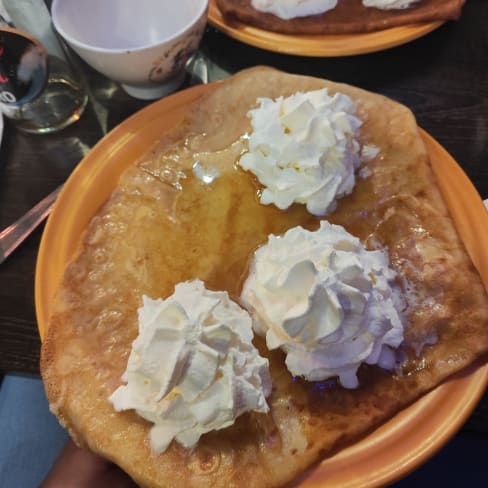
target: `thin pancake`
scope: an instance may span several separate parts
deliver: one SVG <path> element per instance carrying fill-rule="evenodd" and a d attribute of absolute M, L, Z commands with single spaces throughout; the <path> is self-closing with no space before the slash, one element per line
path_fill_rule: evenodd
<path fill-rule="evenodd" d="M 320 458 L 365 434 L 426 392 L 488 351 L 488 300 L 479 277 L 460 242 L 437 187 L 412 112 L 396 102 L 359 89 L 312 78 L 289 75 L 266 68 L 255 68 L 241 73 L 209 89 L 209 93 L 190 109 L 184 122 L 162 138 L 161 143 L 124 174 L 117 189 L 88 226 L 79 253 L 67 269 L 57 296 L 42 353 L 41 369 L 51 408 L 76 441 L 116 462 L 143 487 L 270 487 L 283 485 Z M 244 414 L 232 427 L 205 435 L 191 453 L 173 443 L 164 454 L 153 456 L 148 441 L 149 424 L 131 411 L 116 414 L 107 398 L 120 383 L 132 342 L 137 334 L 137 311 L 143 293 L 153 298 L 170 296 L 176 283 L 198 277 L 211 289 L 226 290 L 237 300 L 253 249 L 265 242 L 269 233 L 279 234 L 298 223 L 313 230 L 320 223 L 298 204 L 285 212 L 258 203 L 256 181 L 234 164 L 246 141 L 242 137 L 250 128 L 247 111 L 256 104 L 257 97 L 287 95 L 325 86 L 352 96 L 358 107 L 364 141 L 380 147 L 380 155 L 367 165 L 368 178 L 360 178 L 353 193 L 340 201 L 337 211 L 328 219 L 360 237 L 369 247 L 387 246 L 394 267 L 410 282 L 407 297 L 410 303 L 402 370 L 395 375 L 375 367 L 361 367 L 359 390 L 345 390 L 333 382 L 313 383 L 292 379 L 285 367 L 282 352 L 269 353 L 259 338 L 254 342 L 270 360 L 273 383 L 269 414 Z M 195 159 L 220 174 L 210 185 L 192 176 L 191 169 Z M 418 358 L 413 349 L 422 350 Z"/>
<path fill-rule="evenodd" d="M 290 34 L 347 34 L 371 32 L 397 26 L 436 21 L 454 20 L 459 18 L 465 0 L 423 0 L 406 9 L 392 10 L 384 10 L 363 6 L 361 0 L 340 0 L 335 8 L 323 14 L 285 20 L 271 14 L 261 12 L 253 8 L 250 0 L 216 0 L 221 13 L 228 22 L 237 21 L 267 30 Z"/>

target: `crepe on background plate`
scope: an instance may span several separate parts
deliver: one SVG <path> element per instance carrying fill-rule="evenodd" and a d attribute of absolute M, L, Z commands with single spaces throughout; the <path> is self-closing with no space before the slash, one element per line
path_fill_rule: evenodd
<path fill-rule="evenodd" d="M 385 10 L 369 7 L 364 7 L 361 0 L 340 0 L 335 8 L 322 14 L 303 17 L 286 20 L 271 14 L 258 11 L 252 7 L 251 0 L 217 0 L 217 4 L 225 19 L 230 23 L 234 20 L 263 29 L 288 34 L 353 34 L 370 32 L 400 26 L 427 22 L 453 20 L 458 19 L 465 0 L 421 0 L 405 9 Z"/>
<path fill-rule="evenodd" d="M 349 86 L 259 67 L 247 70 L 213 86 L 188 112 L 184 122 L 163 136 L 160 143 L 122 175 L 119 185 L 88 226 L 77 256 L 67 268 L 58 293 L 42 351 L 41 370 L 51 408 L 78 443 L 116 462 L 142 486 L 155 487 L 267 487 L 284 485 L 317 461 L 366 434 L 451 375 L 469 365 L 488 351 L 488 299 L 479 277 L 459 239 L 436 184 L 415 120 L 409 109 L 382 96 Z M 131 411 L 116 413 L 107 398 L 120 384 L 132 343 L 137 335 L 137 312 L 143 293 L 153 298 L 171 296 L 175 283 L 200 277 L 210 289 L 225 290 L 237 301 L 251 254 L 271 233 L 279 234 L 298 224 L 314 230 L 320 223 L 299 204 L 285 212 L 258 203 L 255 178 L 234 165 L 242 148 L 241 136 L 251 129 L 246 114 L 259 97 L 276 97 L 324 87 L 350 95 L 357 104 L 364 142 L 377 146 L 381 153 L 368 164 L 370 177 L 359 179 L 352 194 L 340 200 L 337 209 L 327 220 L 343 226 L 370 247 L 387 246 L 393 267 L 412 284 L 409 296 L 416 296 L 409 310 L 402 374 L 393 374 L 375 367 L 362 366 L 359 373 L 361 386 L 356 390 L 346 390 L 332 381 L 311 383 L 292 379 L 285 366 L 282 352 L 268 352 L 259 337 L 254 342 L 269 359 L 273 384 L 269 414 L 248 413 L 238 418 L 233 426 L 204 435 L 195 449 L 188 452 L 174 443 L 160 456 L 152 454 L 147 436 L 151 425 Z M 192 176 L 193 154 L 217 176 L 209 185 Z"/>

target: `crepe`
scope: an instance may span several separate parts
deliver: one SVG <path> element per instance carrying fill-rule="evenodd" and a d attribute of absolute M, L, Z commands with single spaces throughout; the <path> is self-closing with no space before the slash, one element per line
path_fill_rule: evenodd
<path fill-rule="evenodd" d="M 363 6 L 361 0 L 340 0 L 335 8 L 322 14 L 285 20 L 271 14 L 261 12 L 253 8 L 250 0 L 216 0 L 218 6 L 226 21 L 230 22 L 237 21 L 263 29 L 288 34 L 353 34 L 371 32 L 404 25 L 436 21 L 454 20 L 459 18 L 465 0 L 422 0 L 406 9 L 384 10 Z"/>
<path fill-rule="evenodd" d="M 189 109 L 184 122 L 162 137 L 161 143 L 123 174 L 117 189 L 88 225 L 77 255 L 67 268 L 56 297 L 42 353 L 41 370 L 51 408 L 76 441 L 115 462 L 144 487 L 276 487 L 289 482 L 315 462 L 364 435 L 454 373 L 467 366 L 488 351 L 488 300 L 483 286 L 455 230 L 438 189 L 414 117 L 407 108 L 387 98 L 345 85 L 313 78 L 287 74 L 261 66 L 241 72 L 223 82 L 209 86 L 208 92 Z M 151 425 L 132 411 L 116 413 L 107 398 L 121 383 L 121 376 L 138 329 L 136 312 L 143 294 L 154 298 L 171 296 L 177 282 L 199 278 L 211 289 L 228 291 L 232 299 L 238 300 L 252 252 L 266 241 L 269 233 L 280 234 L 297 224 L 316 230 L 320 221 L 297 204 L 286 211 L 260 204 L 256 195 L 259 183 L 235 164 L 247 141 L 242 136 L 251 129 L 247 113 L 259 96 L 276 97 L 324 87 L 350 95 L 357 104 L 363 142 L 377 146 L 381 153 L 364 168 L 352 194 L 340 200 L 337 210 L 326 218 L 359 237 L 368 248 L 387 247 L 393 268 L 410 283 L 406 296 L 409 302 L 402 369 L 394 374 L 373 366 L 362 366 L 359 373 L 361 387 L 353 391 L 342 388 L 334 380 L 312 383 L 290 377 L 281 351 L 268 352 L 261 337 L 254 343 L 269 360 L 273 384 L 269 414 L 247 413 L 238 418 L 233 426 L 203 435 L 196 448 L 188 452 L 174 442 L 161 456 L 152 454 L 148 436 Z M 196 159 L 212 178 L 206 183 L 194 177 L 191 168 Z"/>

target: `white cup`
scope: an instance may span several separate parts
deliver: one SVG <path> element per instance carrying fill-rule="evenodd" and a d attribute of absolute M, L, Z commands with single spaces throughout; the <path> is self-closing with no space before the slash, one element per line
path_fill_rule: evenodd
<path fill-rule="evenodd" d="M 53 0 L 51 13 L 53 23 L 57 31 L 79 56 L 93 68 L 113 80 L 120 83 L 127 93 L 137 98 L 146 99 L 156 99 L 175 91 L 184 80 L 186 62 L 197 49 L 202 37 L 207 20 L 208 0 L 107 0 Z"/>

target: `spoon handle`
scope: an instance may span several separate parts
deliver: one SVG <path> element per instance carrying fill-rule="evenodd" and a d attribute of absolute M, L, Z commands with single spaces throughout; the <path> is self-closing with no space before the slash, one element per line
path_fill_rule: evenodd
<path fill-rule="evenodd" d="M 11 225 L 4 229 L 0 234 L 0 264 L 27 238 L 50 213 L 57 197 L 62 188 L 62 184 L 46 197 L 38 203 L 19 219 Z"/>

